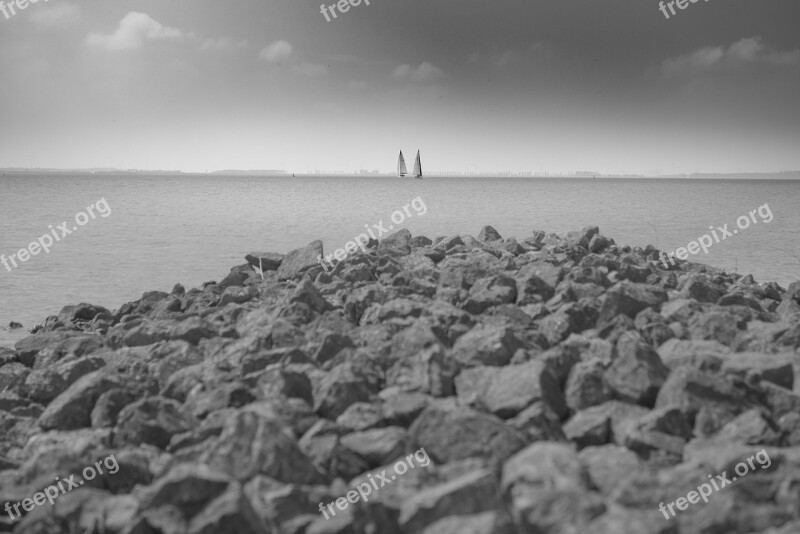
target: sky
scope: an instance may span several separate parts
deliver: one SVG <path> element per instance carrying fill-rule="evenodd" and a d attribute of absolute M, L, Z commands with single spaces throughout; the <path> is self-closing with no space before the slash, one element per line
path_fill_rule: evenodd
<path fill-rule="evenodd" d="M 494 171 L 656 173 L 779 171 L 800 169 L 800 6 L 798 0 L 701 0 L 664 14 L 655 0 L 369 0 L 326 18 L 318 0 L 40 0 L 10 9 L 6 0 L 0 22 L 0 167 L 177 169 L 192 173 L 224 169 L 284 169 L 294 173 L 322 170 L 394 169 L 400 148 L 409 160 L 420 149 L 427 171 Z"/>

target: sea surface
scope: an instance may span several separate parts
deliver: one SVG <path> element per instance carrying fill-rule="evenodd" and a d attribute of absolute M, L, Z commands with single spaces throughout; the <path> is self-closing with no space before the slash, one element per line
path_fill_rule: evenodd
<path fill-rule="evenodd" d="M 785 287 L 800 277 L 800 249 L 797 232 L 800 227 L 800 181 L 721 179 L 705 180 L 435 177 L 418 180 L 371 176 L 253 177 L 169 175 L 0 175 L 0 253 L 7 257 L 67 220 L 69 230 L 76 226 L 75 215 L 104 198 L 111 211 L 107 217 L 97 216 L 53 245 L 48 253 L 40 252 L 9 272 L 0 264 L 0 346 L 11 344 L 50 314 L 57 314 L 63 306 L 87 301 L 113 310 L 151 290 L 170 291 L 175 283 L 198 287 L 205 281 L 221 279 L 251 251 L 285 252 L 321 238 L 327 254 L 342 246 L 370 225 L 409 229 L 414 235 L 477 234 L 483 225 L 492 224 L 501 234 L 522 240 L 536 229 L 563 234 L 592 224 L 620 244 L 657 246 L 669 252 L 726 223 L 734 230 L 737 218 L 767 203 L 774 218 L 768 223 L 760 221 L 689 259 L 757 277 L 757 281 L 776 281 Z M 407 204 L 409 213 L 400 224 L 392 224 L 391 214 Z M 22 322 L 24 330 L 8 331 L 9 321 Z"/>

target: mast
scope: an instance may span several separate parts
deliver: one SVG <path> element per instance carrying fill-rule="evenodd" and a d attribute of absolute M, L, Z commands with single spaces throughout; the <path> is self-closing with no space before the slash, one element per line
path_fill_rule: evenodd
<path fill-rule="evenodd" d="M 420 154 L 419 150 L 418 150 L 414 166 L 413 173 L 416 178 L 421 178 L 422 176 L 422 170 L 421 165 Z"/>
<path fill-rule="evenodd" d="M 405 176 L 408 172 L 407 169 L 402 152 L 401 150 L 400 152 L 398 162 L 398 176 L 401 177 Z"/>

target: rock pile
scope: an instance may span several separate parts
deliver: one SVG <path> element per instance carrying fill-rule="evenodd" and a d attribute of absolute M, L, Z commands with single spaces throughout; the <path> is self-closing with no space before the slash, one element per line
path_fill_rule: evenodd
<path fill-rule="evenodd" d="M 795 390 L 800 364 L 800 282 L 784 288 L 685 261 L 665 271 L 655 248 L 620 247 L 593 227 L 561 237 L 539 231 L 519 243 L 486 226 L 477 236 L 451 235 L 432 240 L 400 230 L 326 272 L 318 263 L 321 241 L 286 254 L 253 253 L 221 281 L 191 291 L 151 292 L 113 312 L 96 305 L 68 306 L 12 349 L 0 349 L 0 505 L 22 501 L 53 482 L 113 453 L 121 469 L 98 478 L 15 521 L 3 514 L 0 531 L 40 533 L 209 534 L 361 534 L 623 534 L 800 533 L 800 396 Z M 345 496 L 358 480 L 423 447 L 433 463 L 413 470 L 327 521 L 318 506 Z M 658 510 L 659 503 L 672 501 L 764 448 L 773 462 L 668 520 Z"/>

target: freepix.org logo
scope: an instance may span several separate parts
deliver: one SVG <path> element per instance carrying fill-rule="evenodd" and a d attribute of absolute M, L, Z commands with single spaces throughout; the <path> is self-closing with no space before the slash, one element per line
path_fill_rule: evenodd
<path fill-rule="evenodd" d="M 0 0 L 0 11 L 5 17 L 6 20 L 17 14 L 17 11 L 25 10 L 31 4 L 37 3 L 40 1 L 47 2 L 50 0 L 19 0 L 11 1 L 6 4 L 6 1 Z"/>

